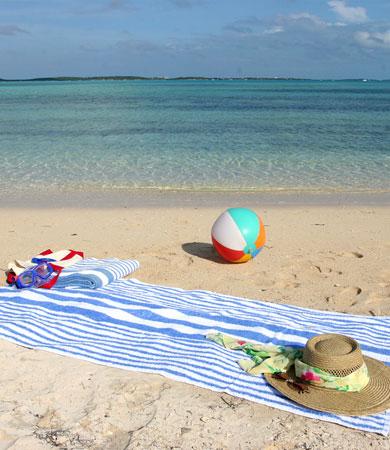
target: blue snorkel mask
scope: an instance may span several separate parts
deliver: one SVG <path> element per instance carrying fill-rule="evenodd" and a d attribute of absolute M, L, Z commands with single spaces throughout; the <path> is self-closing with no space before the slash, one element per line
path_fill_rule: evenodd
<path fill-rule="evenodd" d="M 36 263 L 36 265 L 27 269 L 23 272 L 16 278 L 15 283 L 16 287 L 20 289 L 29 288 L 36 288 L 43 287 L 56 277 L 58 277 L 59 273 L 53 266 L 51 263 L 56 260 L 45 258 L 33 258 L 31 262 Z"/>

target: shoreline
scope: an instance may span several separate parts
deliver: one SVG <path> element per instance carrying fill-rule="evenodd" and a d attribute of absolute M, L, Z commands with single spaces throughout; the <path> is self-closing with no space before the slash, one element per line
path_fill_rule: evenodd
<path fill-rule="evenodd" d="M 9 208 L 16 209 L 27 208 L 38 209 L 75 208 L 79 209 L 90 208 L 110 209 L 115 208 L 149 208 L 162 207 L 166 208 L 185 207 L 228 207 L 234 205 L 245 207 L 282 206 L 302 207 L 311 206 L 371 206 L 386 207 L 390 206 L 390 192 L 319 192 L 285 191 L 281 192 L 271 191 L 252 192 L 248 191 L 219 191 L 161 190 L 137 189 L 129 191 L 72 191 L 35 193 L 25 192 L 16 192 L 12 194 L 2 194 L 0 198 L 0 209 Z"/>

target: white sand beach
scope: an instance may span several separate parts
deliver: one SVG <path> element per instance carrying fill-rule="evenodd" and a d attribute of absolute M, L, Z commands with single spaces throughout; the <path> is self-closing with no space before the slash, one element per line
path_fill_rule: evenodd
<path fill-rule="evenodd" d="M 325 310 L 371 315 L 390 315 L 390 208 L 385 206 L 308 206 L 270 206 L 253 208 L 264 220 L 268 236 L 266 246 L 255 260 L 241 265 L 223 264 L 210 245 L 210 227 L 222 209 L 218 207 L 141 208 L 87 209 L 68 208 L 32 209 L 2 208 L 0 224 L 3 239 L 0 254 L 0 267 L 5 268 L 8 261 L 16 258 L 26 258 L 44 249 L 74 248 L 94 257 L 137 258 L 142 266 L 134 275 L 139 280 L 191 289 L 200 288 L 240 296 Z M 301 417 L 255 403 L 170 380 L 161 376 L 115 369 L 41 351 L 30 350 L 1 340 L 0 449 L 147 449 L 343 449 L 390 448 L 388 437 L 356 431 L 333 424 Z"/>

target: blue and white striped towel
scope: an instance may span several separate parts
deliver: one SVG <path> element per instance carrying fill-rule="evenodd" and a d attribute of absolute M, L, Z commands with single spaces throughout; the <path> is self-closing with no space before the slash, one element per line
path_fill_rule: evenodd
<path fill-rule="evenodd" d="M 314 411 L 298 405 L 285 398 L 266 383 L 263 377 L 252 377 L 240 369 L 236 362 L 242 355 L 219 346 L 204 337 L 208 332 L 219 331 L 241 338 L 266 343 L 304 345 L 307 339 L 318 333 L 333 332 L 351 335 L 359 341 L 365 354 L 390 364 L 390 317 L 378 317 L 356 316 L 248 300 L 205 291 L 185 291 L 181 289 L 147 284 L 134 279 L 115 281 L 100 289 L 95 290 L 77 289 L 68 290 L 52 289 L 17 290 L 0 287 L 0 336 L 17 344 L 79 358 L 101 364 L 127 369 L 160 374 L 173 379 L 243 398 L 311 418 L 320 419 L 363 430 L 387 435 L 390 427 L 390 414 L 384 413 L 363 417 L 349 417 Z"/>
<path fill-rule="evenodd" d="M 135 260 L 121 260 L 116 258 L 104 259 L 100 260 L 93 258 L 88 258 L 74 265 L 64 269 L 61 273 L 55 285 L 56 288 L 84 288 L 95 289 L 100 288 L 114 281 L 124 277 L 132 273 L 139 268 L 139 262 Z"/>

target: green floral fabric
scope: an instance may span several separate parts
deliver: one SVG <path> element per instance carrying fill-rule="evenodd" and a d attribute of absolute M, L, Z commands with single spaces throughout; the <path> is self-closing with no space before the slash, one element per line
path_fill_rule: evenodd
<path fill-rule="evenodd" d="M 305 381 L 316 386 L 348 392 L 359 392 L 368 384 L 369 380 L 368 370 L 364 363 L 359 369 L 344 377 L 338 377 L 331 374 L 318 368 L 313 367 L 297 359 L 295 362 L 295 375 Z"/>
<path fill-rule="evenodd" d="M 367 368 L 365 364 L 354 372 L 344 377 L 337 377 L 329 373 L 318 368 L 313 367 L 301 361 L 302 355 L 302 350 L 297 348 L 262 344 L 239 340 L 231 336 L 220 333 L 207 334 L 207 339 L 211 340 L 224 347 L 233 350 L 240 350 L 247 354 L 252 359 L 242 359 L 238 361 L 240 367 L 248 373 L 255 376 L 267 373 L 276 373 L 285 372 L 294 364 L 296 377 L 310 384 L 326 388 L 349 392 L 357 392 L 363 389 L 369 383 L 369 377 Z"/>
<path fill-rule="evenodd" d="M 240 367 L 248 373 L 255 376 L 266 373 L 277 373 L 287 371 L 294 362 L 296 358 L 300 358 L 302 354 L 301 350 L 291 347 L 269 345 L 249 342 L 242 340 L 238 340 L 235 338 L 221 333 L 207 334 L 207 339 L 211 340 L 224 347 L 233 350 L 240 350 L 247 354 L 252 359 L 242 359 L 238 361 Z"/>

